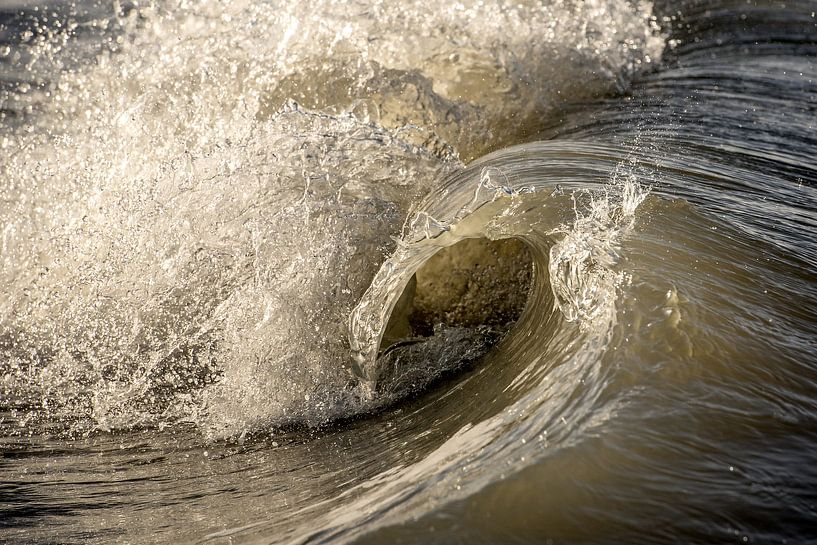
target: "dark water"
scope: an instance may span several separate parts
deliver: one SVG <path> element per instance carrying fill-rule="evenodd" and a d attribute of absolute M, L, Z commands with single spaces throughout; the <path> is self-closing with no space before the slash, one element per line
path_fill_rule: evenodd
<path fill-rule="evenodd" d="M 817 32 L 816 2 L 716 2 L 488 4 L 433 9 L 406 3 L 191 5 L 8 6 L 2 14 L 2 96 L 0 360 L 0 541 L 12 543 L 165 542 L 261 543 L 809 543 L 817 540 Z"/>

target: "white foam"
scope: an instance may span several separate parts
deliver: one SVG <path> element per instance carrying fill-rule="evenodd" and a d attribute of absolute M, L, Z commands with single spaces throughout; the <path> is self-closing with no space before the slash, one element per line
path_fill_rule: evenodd
<path fill-rule="evenodd" d="M 78 25 L 74 23 L 27 48 L 18 68 L 48 75 L 35 89 L 20 86 L 5 97 L 29 116 L 15 129 L 8 127 L 0 138 L 2 253 L 0 260 L 0 319 L 5 365 L 16 390 L 35 389 L 53 413 L 92 419 L 92 425 L 105 429 L 189 419 L 225 435 L 280 422 L 321 422 L 345 409 L 350 397 L 346 319 L 393 245 L 411 206 L 435 184 L 441 173 L 459 167 L 458 156 L 466 158 L 521 138 L 560 103 L 619 89 L 636 69 L 660 55 L 662 46 L 647 4 L 596 1 L 540 3 L 470 2 L 441 6 L 418 2 L 317 2 L 249 3 L 189 2 L 172 11 L 162 3 L 121 13 L 113 23 L 97 18 L 80 27 L 107 45 L 66 38 Z M 82 46 L 94 52 L 89 67 L 77 53 Z"/>

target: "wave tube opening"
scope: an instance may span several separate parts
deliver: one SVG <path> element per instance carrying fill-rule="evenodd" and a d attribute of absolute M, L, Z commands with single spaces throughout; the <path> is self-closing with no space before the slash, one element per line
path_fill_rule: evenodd
<path fill-rule="evenodd" d="M 469 367 L 501 340 L 520 317 L 527 304 L 533 279 L 533 258 L 525 243 L 518 239 L 489 240 L 485 238 L 467 238 L 439 250 L 424 261 L 410 278 L 395 304 L 383 333 L 378 352 L 379 386 L 404 395 L 417 388 L 430 377 Z"/>

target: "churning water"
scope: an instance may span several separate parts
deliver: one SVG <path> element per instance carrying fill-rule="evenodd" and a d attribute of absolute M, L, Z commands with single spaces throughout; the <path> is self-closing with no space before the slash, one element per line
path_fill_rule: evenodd
<path fill-rule="evenodd" d="M 721 0 L 634 2 L 625 0 L 469 1 L 440 5 L 412 0 L 239 2 L 1 2 L 0 12 L 0 541 L 11 543 L 657 543 L 817 543 L 817 3 Z"/>

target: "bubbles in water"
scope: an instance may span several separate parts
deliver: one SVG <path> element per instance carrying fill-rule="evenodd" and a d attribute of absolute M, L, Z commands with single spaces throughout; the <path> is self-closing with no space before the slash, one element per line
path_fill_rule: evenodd
<path fill-rule="evenodd" d="M 642 63 L 661 54 L 661 41 L 649 19 L 650 7 L 589 2 L 522 3 L 478 2 L 431 8 L 424 3 L 359 2 L 339 4 L 318 0 L 305 3 L 220 3 L 208 1 L 109 8 L 98 6 L 81 13 L 65 7 L 21 25 L 20 41 L 0 59 L 14 84 L 0 89 L 8 112 L 4 121 L 1 194 L 0 333 L 4 393 L 49 418 L 69 418 L 77 427 L 117 428 L 188 420 L 223 434 L 284 422 L 320 423 L 346 410 L 357 394 L 348 368 L 347 317 L 387 255 L 411 207 L 460 161 L 516 140 L 533 130 L 560 103 L 619 89 Z"/>
<path fill-rule="evenodd" d="M 635 211 L 649 193 L 634 180 L 627 179 L 603 192 L 579 192 L 573 194 L 576 219 L 572 225 L 563 225 L 549 233 L 560 238 L 550 249 L 549 272 L 552 291 L 559 309 L 568 321 L 580 321 L 583 326 L 599 327 L 599 322 L 610 323 L 615 317 L 616 288 L 623 278 L 621 273 L 614 271 L 613 267 L 618 260 L 619 247 L 623 235 L 633 226 Z"/>

